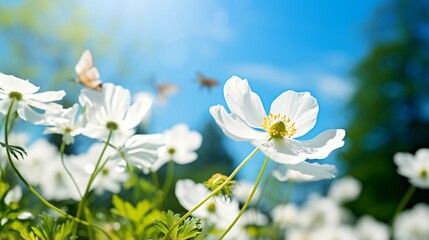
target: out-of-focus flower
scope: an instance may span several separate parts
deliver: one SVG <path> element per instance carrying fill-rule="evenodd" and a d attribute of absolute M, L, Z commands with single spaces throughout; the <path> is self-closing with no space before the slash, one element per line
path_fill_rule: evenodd
<path fill-rule="evenodd" d="M 419 203 L 410 210 L 402 212 L 396 219 L 393 226 L 394 230 L 394 239 L 401 240 L 411 240 L 409 239 L 418 240 L 425 240 L 429 239 L 429 226 L 428 228 L 429 220 L 429 206 L 423 203 Z"/>
<path fill-rule="evenodd" d="M 373 217 L 369 216 L 362 216 L 357 222 L 355 229 L 355 234 L 359 239 L 370 240 L 389 240 L 390 235 L 389 232 L 389 227 L 385 224 L 381 222 L 376 221 Z"/>
<path fill-rule="evenodd" d="M 355 179 L 355 178 L 348 176 L 334 181 L 329 190 L 328 195 L 329 198 L 333 199 L 339 203 L 343 203 L 355 200 L 355 199 L 360 195 L 362 187 L 360 182 Z"/>
<path fill-rule="evenodd" d="M 164 146 L 164 136 L 160 134 L 149 134 L 147 135 L 135 135 L 130 138 L 125 142 L 124 146 L 119 148 L 116 154 L 111 157 L 110 160 L 117 160 L 122 159 L 131 164 L 136 165 L 145 169 L 149 169 L 158 157 L 158 151 L 160 147 Z"/>
<path fill-rule="evenodd" d="M 299 212 L 297 221 L 299 226 L 303 228 L 312 229 L 330 226 L 337 226 L 342 222 L 344 214 L 343 211 L 337 203 L 331 199 L 318 196 L 319 195 L 312 195 Z"/>
<path fill-rule="evenodd" d="M 159 158 L 152 166 L 152 170 L 156 171 L 163 165 L 169 161 L 173 161 L 178 164 L 187 164 L 192 162 L 197 159 L 197 154 L 195 151 L 200 147 L 202 142 L 202 138 L 201 134 L 195 131 L 190 131 L 186 124 L 177 124 L 172 128 L 164 132 L 165 142 L 165 147 L 160 150 Z"/>
<path fill-rule="evenodd" d="M 282 228 L 289 228 L 295 226 L 297 223 L 298 215 L 299 211 L 297 206 L 295 204 L 289 203 L 290 204 L 280 205 L 276 206 L 271 212 L 271 215 L 274 223 L 279 225 Z"/>
<path fill-rule="evenodd" d="M 280 181 L 301 182 L 312 181 L 323 180 L 321 179 L 331 178 L 334 174 L 337 171 L 335 166 L 333 165 L 321 165 L 317 163 L 309 163 L 309 164 L 325 169 L 326 172 L 330 172 L 331 173 L 330 177 L 329 175 L 318 176 L 309 174 L 305 174 L 299 171 L 294 170 L 289 168 L 285 165 L 281 164 L 277 166 L 276 167 L 273 171 L 272 173 L 275 178 Z"/>
<path fill-rule="evenodd" d="M 20 186 L 18 184 L 11 189 L 9 189 L 9 190 L 4 198 L 4 203 L 7 205 L 11 204 L 13 202 L 19 202 L 22 197 L 22 190 Z"/>
<path fill-rule="evenodd" d="M 409 153 L 399 152 L 394 155 L 394 161 L 398 168 L 398 173 L 408 178 L 411 184 L 417 187 L 425 189 L 429 189 L 429 149 L 424 148 L 418 150 L 414 156 Z"/>
<path fill-rule="evenodd" d="M 40 124 L 45 119 L 43 114 L 37 112 L 32 108 L 36 108 L 45 111 L 55 111 L 63 108 L 61 105 L 51 102 L 61 100 L 65 95 L 65 91 L 51 91 L 40 93 L 35 93 L 40 89 L 27 80 L 20 79 L 13 76 L 0 73 L 0 112 L 5 116 L 13 100 L 14 104 L 12 108 L 12 112 L 17 112 L 19 117 L 34 124 Z"/>
<path fill-rule="evenodd" d="M 238 181 L 234 186 L 233 190 L 232 188 L 232 193 L 235 198 L 240 202 L 242 203 L 246 202 L 254 186 L 254 184 L 244 181 Z M 260 195 L 260 191 L 261 190 L 257 189 L 252 199 L 251 203 L 259 199 Z"/>
<path fill-rule="evenodd" d="M 43 132 L 46 134 L 58 134 L 63 135 L 62 140 L 66 145 L 74 143 L 74 137 L 78 135 L 82 132 L 83 122 L 83 117 L 76 118 L 77 113 L 79 109 L 79 104 L 74 104 L 72 108 L 62 109 L 57 112 L 48 112 L 46 118 L 46 122 L 44 125 L 50 126 Z"/>
<path fill-rule="evenodd" d="M 100 172 L 96 177 L 91 187 L 97 194 L 101 194 L 105 191 L 109 191 L 114 193 L 118 193 L 121 188 L 121 184 L 127 180 L 128 176 L 125 170 L 125 164 L 121 164 L 120 160 L 115 161 L 109 158 L 111 156 L 115 154 L 114 150 L 108 147 L 100 163 L 104 163 L 107 158 L 107 161 Z M 83 172 L 85 174 L 81 176 L 81 180 L 84 184 L 80 191 L 83 192 L 85 187 L 88 182 L 90 176 L 93 172 L 95 170 L 95 166 L 98 159 L 105 144 L 99 143 L 95 143 L 90 147 L 86 153 L 71 157 L 70 156 L 69 162 L 72 163 L 72 168 L 78 168 L 79 172 Z"/>
<path fill-rule="evenodd" d="M 116 86 L 112 84 L 108 83 L 103 85 L 102 91 L 96 91 L 88 89 L 82 89 L 79 98 L 80 104 L 85 108 L 84 113 L 86 124 L 82 133 L 88 137 L 106 141 L 111 130 L 112 132 L 112 138 L 111 143 L 116 146 L 122 145 L 128 138 L 134 134 L 135 128 L 142 120 L 151 108 L 152 103 L 149 99 L 138 101 L 131 105 L 131 96 L 129 90 L 125 89 L 120 86 Z"/>
<path fill-rule="evenodd" d="M 234 219 L 239 212 L 239 207 L 238 202 L 234 199 L 229 199 L 221 197 L 213 197 L 205 203 L 192 214 L 195 216 L 207 220 L 209 224 L 214 224 L 218 230 L 222 230 L 226 229 Z M 198 184 L 189 179 L 185 179 L 177 181 L 176 186 L 175 192 L 176 196 L 180 203 L 185 209 L 189 210 L 191 209 L 207 196 L 211 193 L 203 184 Z"/>
<path fill-rule="evenodd" d="M 236 141 L 249 141 L 263 152 L 268 157 L 279 163 L 288 165 L 289 168 L 304 173 L 327 178 L 332 177 L 331 169 L 320 168 L 321 165 L 313 165 L 304 161 L 307 159 L 321 159 L 325 158 L 334 150 L 344 145 L 343 139 L 345 135 L 345 131 L 341 129 L 328 130 L 309 140 L 302 141 L 293 139 L 303 136 L 315 125 L 318 112 L 318 105 L 316 99 L 311 96 L 308 92 L 299 93 L 292 91 L 287 91 L 283 93 L 274 100 L 271 106 L 270 114 L 266 115 L 261 101 L 258 95 L 251 90 L 247 81 L 234 76 L 225 82 L 224 91 L 225 99 L 228 106 L 232 113 L 228 114 L 223 106 L 218 105 L 210 107 L 210 113 L 226 135 Z"/>
<path fill-rule="evenodd" d="M 80 198 L 78 192 L 69 176 L 68 177 L 61 163 L 59 153 L 56 147 L 44 139 L 38 140 L 28 147 L 27 152 L 28 156 L 25 160 L 16 162 L 17 166 L 21 173 L 27 180 L 30 184 L 39 186 L 44 197 L 48 199 L 62 200 L 69 199 L 77 200 Z M 79 174 L 79 172 L 73 172 L 76 180 L 82 179 Z"/>

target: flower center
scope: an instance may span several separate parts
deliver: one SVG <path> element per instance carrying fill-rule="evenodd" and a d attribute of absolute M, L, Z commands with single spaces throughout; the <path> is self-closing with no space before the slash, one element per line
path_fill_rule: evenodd
<path fill-rule="evenodd" d="M 429 175 L 428 174 L 426 170 L 421 170 L 419 173 L 419 174 L 421 178 L 425 178 Z"/>
<path fill-rule="evenodd" d="M 109 121 L 109 123 L 108 121 L 106 125 L 107 129 L 108 129 L 112 131 L 117 130 L 118 128 L 118 124 L 115 122 Z"/>
<path fill-rule="evenodd" d="M 281 138 L 285 137 L 285 136 L 289 138 L 293 136 L 296 132 L 295 123 L 291 121 L 291 119 L 283 115 L 270 113 L 268 116 L 264 117 L 261 127 L 268 132 L 272 139 L 273 138 Z"/>
<path fill-rule="evenodd" d="M 170 155 L 174 155 L 174 154 L 176 150 L 174 148 L 170 148 L 169 147 L 168 152 Z"/>
<path fill-rule="evenodd" d="M 66 127 L 64 130 L 65 133 L 71 133 L 72 131 L 73 130 L 69 127 Z"/>
<path fill-rule="evenodd" d="M 9 95 L 9 97 L 18 101 L 22 100 L 22 94 L 18 92 L 10 92 Z"/>

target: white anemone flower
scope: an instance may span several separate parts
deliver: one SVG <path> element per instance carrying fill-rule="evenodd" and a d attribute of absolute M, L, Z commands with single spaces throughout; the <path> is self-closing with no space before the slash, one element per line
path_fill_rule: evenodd
<path fill-rule="evenodd" d="M 191 163 L 197 159 L 197 154 L 195 151 L 200 147 L 202 142 L 202 138 L 201 134 L 195 131 L 190 131 L 188 126 L 186 124 L 180 123 L 167 130 L 163 132 L 165 139 L 165 147 L 160 150 L 160 154 L 159 159 L 156 160 L 152 167 L 152 171 L 156 171 L 167 162 L 172 161 L 176 163 L 181 165 Z"/>
<path fill-rule="evenodd" d="M 152 165 L 158 158 L 158 151 L 164 144 L 164 136 L 161 134 L 150 134 L 146 135 L 135 135 L 128 139 L 122 147 L 118 149 L 117 153 L 110 158 L 110 160 L 115 160 L 122 159 L 131 164 L 141 167 L 145 170 L 149 169 Z"/>
<path fill-rule="evenodd" d="M 104 141 L 106 141 L 111 130 L 112 132 L 112 138 L 111 143 L 116 146 L 121 145 L 131 136 L 134 134 L 136 126 L 139 124 L 148 112 L 153 102 L 148 98 L 138 101 L 131 105 L 131 96 L 129 90 L 123 88 L 109 83 L 103 85 L 102 91 L 96 91 L 88 89 L 82 89 L 79 99 L 80 104 L 85 108 L 86 125 L 82 133 L 86 136 Z"/>
<path fill-rule="evenodd" d="M 238 181 L 234 186 L 232 190 L 232 193 L 233 195 L 239 202 L 244 203 L 246 202 L 254 186 L 254 184 L 246 181 Z M 259 198 L 261 193 L 260 189 L 256 189 L 256 190 L 253 197 L 251 201 L 251 203 L 255 203 Z"/>
<path fill-rule="evenodd" d="M 419 203 L 410 210 L 405 211 L 400 214 L 396 219 L 393 226 L 394 239 L 401 240 L 407 240 L 411 239 L 416 240 L 425 240 L 429 239 L 429 229 L 428 225 L 429 221 L 429 205 L 421 203 Z"/>
<path fill-rule="evenodd" d="M 44 134 L 58 134 L 63 135 L 62 140 L 66 145 L 74 143 L 74 137 L 78 135 L 82 132 L 83 122 L 83 117 L 76 118 L 77 113 L 79 109 L 79 105 L 75 103 L 72 107 L 65 109 L 61 109 L 60 111 L 52 113 L 48 112 L 46 122 L 44 125 L 49 125 L 49 127 L 45 129 Z"/>
<path fill-rule="evenodd" d="M 289 204 L 278 205 L 271 211 L 271 215 L 274 223 L 279 225 L 281 229 L 290 228 L 297 225 L 297 221 L 299 214 L 299 210 L 297 206 L 296 205 L 292 203 L 287 203 Z"/>
<path fill-rule="evenodd" d="M 27 80 L 20 79 L 11 75 L 6 75 L 0 72 L 0 113 L 6 115 L 13 100 L 14 104 L 12 108 L 12 112 L 17 112 L 19 117 L 34 124 L 39 124 L 44 121 L 44 116 L 42 113 L 36 112 L 33 108 L 39 109 L 45 111 L 53 111 L 61 109 L 61 105 L 51 102 L 54 101 L 61 100 L 65 95 L 65 91 L 51 91 L 40 93 L 36 92 L 40 89 Z"/>
<path fill-rule="evenodd" d="M 314 138 L 309 140 L 296 140 L 295 138 L 301 137 L 314 127 L 319 109 L 316 99 L 307 92 L 298 93 L 290 90 L 282 93 L 272 102 L 270 112 L 267 116 L 265 112 L 261 101 L 258 95 L 252 91 L 247 81 L 233 75 L 225 84 L 224 89 L 224 94 L 226 102 L 232 113 L 227 113 L 224 107 L 219 105 L 210 107 L 210 113 L 226 135 L 232 139 L 238 141 L 249 141 L 263 152 L 267 156 L 278 163 L 285 164 L 290 168 L 307 174 L 316 175 L 323 177 L 332 177 L 331 168 L 326 169 L 323 165 L 313 165 L 304 161 L 307 159 L 321 159 L 325 158 L 334 150 L 344 145 L 343 139 L 345 135 L 345 131 L 341 129 L 333 129 L 325 131 Z"/>
<path fill-rule="evenodd" d="M 209 224 L 214 224 L 217 229 L 222 230 L 226 229 L 232 222 L 239 212 L 239 206 L 238 202 L 234 199 L 226 199 L 219 196 L 215 196 L 206 202 L 193 213 L 192 215 L 206 220 Z M 179 202 L 185 209 L 190 210 L 202 200 L 210 194 L 210 191 L 202 184 L 198 184 L 189 179 L 186 179 L 177 181 L 175 191 L 176 196 Z"/>
<path fill-rule="evenodd" d="M 429 189 L 429 149 L 424 148 L 418 150 L 414 157 L 412 154 L 408 153 L 399 152 L 394 155 L 394 161 L 398 168 L 398 173 L 408 178 L 411 184 L 417 187 L 425 189 Z"/>
<path fill-rule="evenodd" d="M 362 186 L 362 185 L 359 181 L 354 178 L 350 176 L 348 176 L 337 180 L 333 182 L 328 192 L 328 197 L 334 200 L 338 203 L 343 203 L 352 201 L 356 199 L 357 199 L 361 192 Z"/>

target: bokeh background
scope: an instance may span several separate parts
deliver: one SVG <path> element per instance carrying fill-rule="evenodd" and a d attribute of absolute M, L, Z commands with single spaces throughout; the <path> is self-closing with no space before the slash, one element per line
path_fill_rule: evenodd
<path fill-rule="evenodd" d="M 148 126 L 139 131 L 151 133 L 161 132 L 182 121 L 203 134 L 203 146 L 199 151 L 200 160 L 190 165 L 177 168 L 176 178 L 190 177 L 202 182 L 215 172 L 229 173 L 253 148 L 247 143 L 237 143 L 223 136 L 208 112 L 210 105 L 225 104 L 222 89 L 223 83 L 233 75 L 248 79 L 254 91 L 260 95 L 267 111 L 272 100 L 285 90 L 308 91 L 318 99 L 320 109 L 317 126 L 303 139 L 312 138 L 325 129 L 344 128 L 347 133 L 345 146 L 334 153 L 324 162 L 337 164 L 339 176 L 352 175 L 363 183 L 363 192 L 360 198 L 349 206 L 357 215 L 370 214 L 381 220 L 389 220 L 397 204 L 409 185 L 405 178 L 398 175 L 392 160 L 393 153 L 400 151 L 414 152 L 418 149 L 429 145 L 429 2 L 422 0 L 407 1 L 403 0 L 326 1 L 295 0 L 263 2 L 246 0 L 210 1 L 206 0 L 162 1 L 143 0 L 139 1 L 48 1 L 0 1 L 0 71 L 30 80 L 44 90 L 66 90 L 67 95 L 63 103 L 68 106 L 76 102 L 81 86 L 75 83 L 74 67 L 84 49 L 91 49 L 103 81 L 122 85 L 134 93 L 143 91 L 158 95 L 155 84 L 174 84 L 180 88 L 178 92 L 169 96 L 167 103 L 156 103 Z M 292 197 L 295 202 L 303 201 L 311 191 L 323 192 L 331 181 L 323 181 L 315 183 L 296 184 Z M 282 201 L 287 191 L 288 186 L 273 179 L 266 179 L 268 204 Z M 255 180 L 263 158 L 260 154 L 240 174 L 240 178 L 251 182 Z M 198 72 L 219 81 L 221 86 L 211 89 L 201 88 L 197 80 Z M 44 129 L 24 124 L 19 125 L 19 131 L 30 131 L 36 139 Z M 86 138 L 76 140 L 82 143 L 69 148 L 68 153 L 84 151 Z M 417 190 L 412 202 L 429 202 L 422 191 Z M 171 206 L 177 205 L 171 195 Z M 286 190 L 273 192 L 276 187 Z"/>

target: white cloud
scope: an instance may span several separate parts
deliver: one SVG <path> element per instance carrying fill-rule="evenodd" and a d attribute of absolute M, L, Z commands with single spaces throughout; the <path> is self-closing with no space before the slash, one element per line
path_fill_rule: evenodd
<path fill-rule="evenodd" d="M 336 75 L 330 74 L 316 74 L 315 77 L 316 85 L 318 86 L 318 90 L 322 93 L 323 97 L 329 100 L 348 100 L 354 92 L 354 87 L 350 80 L 350 79 L 343 78 Z"/>

